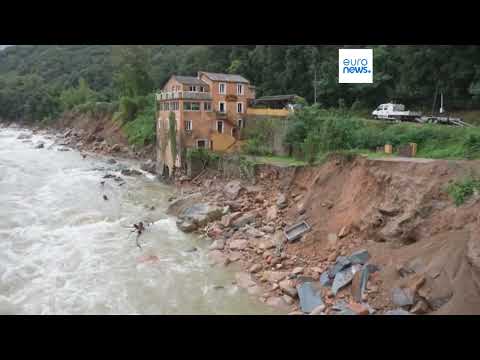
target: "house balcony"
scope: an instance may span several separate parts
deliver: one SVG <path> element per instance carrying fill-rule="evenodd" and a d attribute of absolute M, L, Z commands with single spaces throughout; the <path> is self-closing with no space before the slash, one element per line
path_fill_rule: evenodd
<path fill-rule="evenodd" d="M 163 91 L 156 94 L 157 101 L 168 100 L 212 100 L 212 96 L 211 92 L 205 92 L 185 91 Z"/>

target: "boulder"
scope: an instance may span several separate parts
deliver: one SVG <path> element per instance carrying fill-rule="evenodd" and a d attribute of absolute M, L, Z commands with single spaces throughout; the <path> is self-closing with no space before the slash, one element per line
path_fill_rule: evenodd
<path fill-rule="evenodd" d="M 264 232 L 270 234 L 274 233 L 275 229 L 273 226 L 267 225 L 265 226 L 264 226 L 260 229 Z"/>
<path fill-rule="evenodd" d="M 117 163 L 117 161 L 115 159 L 111 158 L 112 159 L 108 159 L 107 162 L 108 164 L 112 164 L 112 165 Z"/>
<path fill-rule="evenodd" d="M 279 209 L 282 209 L 287 207 L 288 203 L 287 204 L 287 199 L 285 195 L 286 194 L 279 194 L 277 198 L 276 204 Z"/>
<path fill-rule="evenodd" d="M 198 203 L 186 209 L 179 215 L 179 219 L 180 219 L 194 223 L 199 227 L 205 226 L 207 224 L 212 221 L 218 220 L 222 214 L 222 208 L 206 203 Z"/>
<path fill-rule="evenodd" d="M 121 146 L 118 144 L 114 144 L 110 149 L 111 152 L 119 152 L 121 150 Z M 98 141 L 100 137 L 97 137 L 97 139 Z"/>
<path fill-rule="evenodd" d="M 35 146 L 35 147 L 33 148 L 38 149 L 44 148 L 44 142 L 38 142 Z"/>
<path fill-rule="evenodd" d="M 268 208 L 266 214 L 266 219 L 268 222 L 276 220 L 277 216 L 277 208 L 274 206 L 272 206 Z"/>
<path fill-rule="evenodd" d="M 272 282 L 278 282 L 284 279 L 288 276 L 288 272 L 280 271 L 265 271 L 263 274 L 263 276 L 267 281 Z"/>
<path fill-rule="evenodd" d="M 265 233 L 256 229 L 252 227 L 248 227 L 245 232 L 246 235 L 250 237 L 259 238 L 265 236 Z"/>
<path fill-rule="evenodd" d="M 257 212 L 253 211 L 244 214 L 232 222 L 232 226 L 236 228 L 240 228 L 248 224 L 255 222 L 257 216 Z"/>
<path fill-rule="evenodd" d="M 249 272 L 252 273 L 256 273 L 262 270 L 262 265 L 260 264 L 256 264 L 252 265 L 249 269 Z"/>
<path fill-rule="evenodd" d="M 150 159 L 147 161 L 142 163 L 140 168 L 144 171 L 154 174 L 156 174 L 156 166 L 155 162 Z"/>
<path fill-rule="evenodd" d="M 225 205 L 229 206 L 232 211 L 238 211 L 242 209 L 243 205 L 243 203 L 241 201 L 237 200 L 235 201 L 224 201 Z"/>
<path fill-rule="evenodd" d="M 297 275 L 303 273 L 304 269 L 303 267 L 296 267 L 292 270 L 292 274 L 295 275 Z"/>
<path fill-rule="evenodd" d="M 231 262 L 235 262 L 241 259 L 242 258 L 242 254 L 240 252 L 236 251 L 232 251 L 228 256 L 228 260 Z"/>
<path fill-rule="evenodd" d="M 190 195 L 189 195 L 173 201 L 170 204 L 167 209 L 167 214 L 177 216 L 179 216 L 183 211 L 192 206 L 200 201 L 202 197 L 202 193 L 195 193 Z"/>
<path fill-rule="evenodd" d="M 284 293 L 293 298 L 295 298 L 298 294 L 297 290 L 295 289 L 294 284 L 291 280 L 283 280 L 279 282 L 279 287 L 283 293 Z"/>
<path fill-rule="evenodd" d="M 292 305 L 293 304 L 295 300 L 290 296 L 286 294 L 285 293 L 282 297 L 282 298 L 288 305 Z"/>
<path fill-rule="evenodd" d="M 139 171 L 134 169 L 123 169 L 122 171 L 121 169 L 121 174 L 125 176 L 138 176 L 143 174 Z"/>
<path fill-rule="evenodd" d="M 20 140 L 31 139 L 32 137 L 32 135 L 30 134 L 21 134 L 16 138 Z"/>
<path fill-rule="evenodd" d="M 276 246 L 275 245 L 272 240 L 268 239 L 266 240 L 261 240 L 257 245 L 260 250 L 265 250 L 272 249 Z"/>
<path fill-rule="evenodd" d="M 222 216 L 221 222 L 224 227 L 230 227 L 233 221 L 237 219 L 242 216 L 242 213 L 240 212 L 234 212 L 234 213 L 223 215 L 225 216 Z"/>
<path fill-rule="evenodd" d="M 229 244 L 229 248 L 232 250 L 243 250 L 247 248 L 248 246 L 248 241 L 246 240 L 239 239 L 235 240 L 232 240 Z"/>
<path fill-rule="evenodd" d="M 223 250 L 225 246 L 225 239 L 221 239 L 223 238 L 215 240 L 210 246 L 209 249 L 212 250 Z"/>
<path fill-rule="evenodd" d="M 240 192 L 243 188 L 240 181 L 238 180 L 234 180 L 227 183 L 224 188 L 224 193 L 226 197 L 230 200 L 235 200 L 238 196 Z"/>
<path fill-rule="evenodd" d="M 186 233 L 189 233 L 195 231 L 197 228 L 198 230 L 198 225 L 191 221 L 180 219 L 179 218 L 176 222 L 177 227 L 182 231 Z"/>

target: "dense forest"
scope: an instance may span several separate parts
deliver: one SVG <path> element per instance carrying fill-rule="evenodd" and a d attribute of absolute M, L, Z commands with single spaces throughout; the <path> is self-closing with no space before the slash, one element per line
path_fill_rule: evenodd
<path fill-rule="evenodd" d="M 374 84 L 338 84 L 338 47 L 358 48 L 358 45 L 298 46 L 262 45 L 240 46 L 193 46 L 139 45 L 135 46 L 101 45 L 20 45 L 0 50 L 0 119 L 35 121 L 54 119 L 64 111 L 76 107 L 97 104 L 117 109 L 124 120 L 133 120 L 141 109 L 146 97 L 165 82 L 171 74 L 195 75 L 198 70 L 241 74 L 257 86 L 257 96 L 277 94 L 297 94 L 312 104 L 315 84 L 317 89 L 317 102 L 324 108 L 341 107 L 370 109 L 380 103 L 391 100 L 399 101 L 410 107 L 431 108 L 435 92 L 443 91 L 447 108 L 452 111 L 480 108 L 480 47 L 439 45 L 435 46 L 363 46 L 374 48 Z M 314 85 L 315 73 L 317 80 Z"/>

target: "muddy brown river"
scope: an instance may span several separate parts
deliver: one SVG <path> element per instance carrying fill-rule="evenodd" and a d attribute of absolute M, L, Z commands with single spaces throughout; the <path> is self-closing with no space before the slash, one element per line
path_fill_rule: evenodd
<path fill-rule="evenodd" d="M 32 134 L 27 130 L 0 127 L 0 314 L 275 314 L 274 310 L 232 284 L 234 271 L 223 268 L 212 267 L 207 257 L 208 242 L 193 235 L 184 234 L 176 228 L 175 220 L 164 213 L 172 190 L 148 175 L 129 177 L 120 175 L 121 166 L 137 167 L 132 163 L 109 164 L 106 158 L 89 156 L 85 159 L 75 150 L 63 152 L 44 135 L 32 135 L 31 139 L 16 139 L 21 134 Z M 127 227 L 141 219 L 154 222 L 140 239 L 142 249 L 138 248 Z M 105 179 L 105 185 L 101 186 L 102 177 L 107 173 L 120 176 L 126 181 L 122 187 L 112 179 Z M 44 148 L 36 149 L 34 145 L 40 141 L 46 142 Z M 144 261 L 149 258 L 157 257 L 157 261 Z M 194 246 L 199 250 L 189 252 Z"/>

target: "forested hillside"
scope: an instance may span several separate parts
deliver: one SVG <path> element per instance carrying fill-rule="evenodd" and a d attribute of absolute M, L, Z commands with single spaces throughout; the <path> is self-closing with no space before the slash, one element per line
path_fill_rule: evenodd
<path fill-rule="evenodd" d="M 54 45 L 21 45 L 7 48 L 0 52 L 0 118 L 12 120 L 19 119 L 35 121 L 54 118 L 64 111 L 83 104 L 103 102 L 117 107 L 123 97 L 123 110 L 128 112 L 125 97 L 136 98 L 148 95 L 161 86 L 172 73 L 194 75 L 199 70 L 242 74 L 257 86 L 257 95 L 294 93 L 303 97 L 309 102 L 313 102 L 315 71 L 317 75 L 317 100 L 324 107 L 344 106 L 358 108 L 371 108 L 379 103 L 393 99 L 410 106 L 430 108 L 436 90 L 443 90 L 447 107 L 451 110 L 462 110 L 480 107 L 480 46 L 364 46 L 374 48 L 374 83 L 353 85 L 338 84 L 338 47 L 360 47 L 340 45 L 316 46 L 268 46 L 262 45 L 240 46 L 164 46 Z"/>

